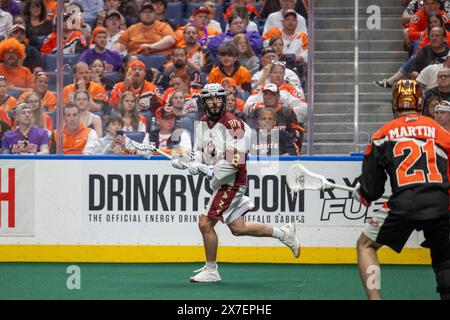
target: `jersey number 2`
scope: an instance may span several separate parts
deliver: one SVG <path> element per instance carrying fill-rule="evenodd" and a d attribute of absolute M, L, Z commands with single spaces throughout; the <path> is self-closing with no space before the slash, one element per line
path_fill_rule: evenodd
<path fill-rule="evenodd" d="M 398 186 L 400 187 L 411 184 L 418 183 L 425 183 L 427 178 L 428 182 L 433 183 L 439 183 L 443 181 L 442 176 L 438 170 L 436 162 L 436 154 L 435 145 L 433 140 L 428 140 L 422 147 L 412 140 L 398 141 L 394 148 L 394 156 L 399 157 L 404 155 L 406 150 L 410 150 L 410 152 L 400 164 L 396 171 Z M 426 179 L 425 176 L 424 170 L 413 170 L 414 173 L 408 174 L 408 172 L 422 156 L 425 153 L 428 172 Z"/>

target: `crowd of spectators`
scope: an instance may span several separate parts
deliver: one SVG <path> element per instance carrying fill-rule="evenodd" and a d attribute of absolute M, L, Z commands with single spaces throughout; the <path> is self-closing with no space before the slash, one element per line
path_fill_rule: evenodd
<path fill-rule="evenodd" d="M 227 110 L 249 124 L 254 131 L 250 153 L 257 155 L 300 155 L 302 146 L 303 126 L 307 113 L 307 103 L 305 97 L 306 64 L 308 60 L 307 1 L 295 0 L 247 1 L 243 0 L 231 1 L 101 0 L 64 0 L 63 25 L 63 48 L 57 46 L 56 20 L 58 6 L 56 0 L 2 0 L 0 6 L 0 110 L 2 153 L 55 153 L 58 137 L 62 135 L 64 154 L 127 154 L 123 135 L 145 144 L 152 144 L 169 152 L 190 152 L 193 147 L 195 122 L 204 115 L 200 94 L 202 87 L 207 83 L 220 83 L 227 91 Z M 64 73 L 64 87 L 60 92 L 64 104 L 57 105 L 56 81 L 58 72 Z M 56 132 L 56 114 L 62 108 L 63 132 Z M 64 70 L 56 70 L 56 55 L 62 51 L 64 55 Z"/>
<path fill-rule="evenodd" d="M 450 18 L 450 0 L 407 0 L 402 2 L 405 7 L 402 18 L 405 47 L 409 54 L 409 58 L 400 68 L 398 72 L 384 79 L 373 81 L 378 86 L 384 88 L 392 88 L 396 81 L 403 79 L 412 79 L 417 81 L 424 94 L 424 114 L 432 117 L 446 129 L 450 130 Z"/>

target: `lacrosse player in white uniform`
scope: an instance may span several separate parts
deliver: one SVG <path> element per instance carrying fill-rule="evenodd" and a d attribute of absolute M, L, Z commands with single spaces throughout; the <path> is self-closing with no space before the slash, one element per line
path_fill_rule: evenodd
<path fill-rule="evenodd" d="M 213 83 L 205 85 L 201 93 L 201 98 L 206 114 L 196 126 L 194 152 L 189 158 L 177 159 L 173 160 L 172 164 L 175 168 L 183 170 L 187 168 L 192 175 L 200 174 L 207 177 L 214 192 L 208 204 L 201 213 L 199 219 L 199 228 L 202 233 L 206 257 L 206 264 L 200 269 L 193 272 L 199 272 L 190 278 L 190 282 L 216 282 L 221 280 L 216 260 L 217 256 L 218 238 L 214 228 L 218 221 L 226 223 L 234 236 L 272 237 L 278 239 L 291 249 L 297 259 L 300 255 L 300 243 L 296 236 L 296 229 L 295 224 L 289 224 L 280 228 L 257 222 L 245 222 L 244 215 L 255 206 L 250 199 L 244 195 L 247 187 L 246 155 L 248 151 L 251 129 L 242 121 L 230 113 L 225 113 L 226 101 L 226 92 L 220 84 Z"/>

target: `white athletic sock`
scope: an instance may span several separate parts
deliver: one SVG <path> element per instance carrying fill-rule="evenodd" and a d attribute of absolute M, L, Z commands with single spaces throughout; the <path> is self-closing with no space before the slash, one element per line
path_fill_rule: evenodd
<path fill-rule="evenodd" d="M 205 266 L 207 267 L 205 268 L 212 270 L 216 270 L 217 268 L 217 262 L 206 262 Z"/>
<path fill-rule="evenodd" d="M 277 227 L 273 227 L 273 230 L 272 237 L 277 239 L 282 240 L 282 239 L 284 236 L 284 231 Z"/>

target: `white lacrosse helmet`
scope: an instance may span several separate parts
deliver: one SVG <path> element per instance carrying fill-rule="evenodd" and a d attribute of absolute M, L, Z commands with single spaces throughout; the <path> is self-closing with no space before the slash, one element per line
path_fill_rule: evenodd
<path fill-rule="evenodd" d="M 225 89 L 221 85 L 217 83 L 213 83 L 209 84 L 206 84 L 203 88 L 200 95 L 203 105 L 205 112 L 209 119 L 216 120 L 220 118 L 225 109 L 226 105 L 226 97 L 227 93 Z M 215 97 L 221 97 L 222 101 L 219 112 L 211 112 L 208 107 L 205 100 Z"/>

